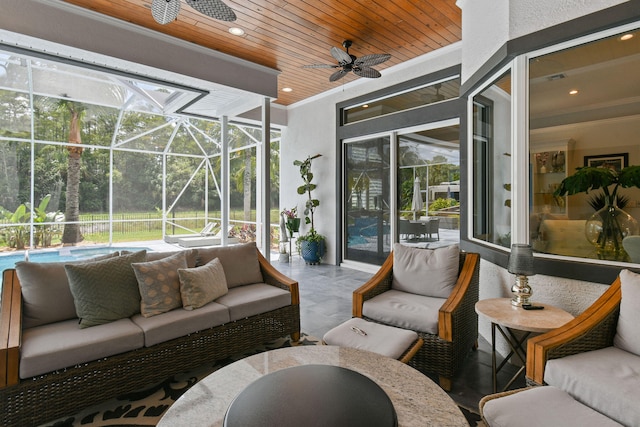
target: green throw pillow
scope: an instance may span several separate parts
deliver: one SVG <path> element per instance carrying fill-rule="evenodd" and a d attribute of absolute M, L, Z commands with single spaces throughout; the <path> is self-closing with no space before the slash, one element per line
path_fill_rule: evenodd
<path fill-rule="evenodd" d="M 131 254 L 123 255 L 119 257 L 91 263 L 74 265 L 70 264 L 65 265 L 65 270 L 68 276 L 70 289 L 73 296 L 77 314 L 80 319 L 80 327 L 84 328 L 111 322 L 122 318 L 129 317 L 140 312 L 140 296 L 137 279 L 131 264 L 135 262 L 142 262 L 146 260 L 146 251 L 144 250 Z"/>
<path fill-rule="evenodd" d="M 187 269 L 186 253 L 183 250 L 170 256 L 153 261 L 132 264 L 138 282 L 139 290 L 141 297 L 141 314 L 145 317 L 149 317 L 163 313 L 182 306 L 182 302 L 180 292 L 180 280 L 178 274 L 179 269 Z"/>

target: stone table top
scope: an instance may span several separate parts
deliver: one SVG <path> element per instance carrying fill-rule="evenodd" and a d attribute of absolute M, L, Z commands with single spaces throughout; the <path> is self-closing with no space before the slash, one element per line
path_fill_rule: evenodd
<path fill-rule="evenodd" d="M 475 309 L 478 314 L 487 318 L 492 322 L 513 329 L 532 332 L 543 333 L 558 328 L 571 320 L 575 317 L 567 312 L 559 308 L 547 304 L 537 303 L 533 305 L 540 305 L 546 307 L 542 310 L 526 310 L 520 307 L 512 305 L 510 298 L 495 298 L 481 300 L 476 303 Z"/>
<path fill-rule="evenodd" d="M 226 411 L 233 399 L 249 384 L 266 374 L 291 367 L 309 364 L 322 364 L 342 367 L 356 371 L 368 377 L 375 382 L 387 393 L 397 411 L 399 427 L 452 426 L 468 426 L 467 421 L 456 404 L 439 386 L 417 370 L 399 361 L 370 352 L 356 349 L 332 346 L 297 346 L 260 353 L 235 362 L 209 375 L 191 388 L 171 406 L 157 426 L 189 425 L 194 426 L 222 426 Z M 301 422 L 304 420 L 305 408 L 300 408 Z"/>

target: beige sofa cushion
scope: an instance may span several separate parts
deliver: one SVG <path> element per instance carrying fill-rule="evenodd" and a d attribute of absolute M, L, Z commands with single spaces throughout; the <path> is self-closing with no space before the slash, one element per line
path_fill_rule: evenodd
<path fill-rule="evenodd" d="M 180 292 L 184 309 L 190 310 L 197 309 L 222 296 L 228 293 L 228 289 L 223 267 L 218 258 L 216 258 L 203 266 L 189 269 L 182 269 L 178 270 L 180 281 Z"/>
<path fill-rule="evenodd" d="M 79 329 L 77 319 L 63 321 L 23 330 L 19 378 L 28 378 L 41 374 L 110 356 L 139 348 L 145 344 L 142 330 L 129 319 L 122 319 L 109 323 L 86 329 Z"/>
<path fill-rule="evenodd" d="M 230 320 L 233 321 L 274 310 L 291 304 L 291 293 L 280 288 L 262 283 L 233 287 L 227 294 L 217 299 L 216 302 L 225 305 L 229 310 Z"/>
<path fill-rule="evenodd" d="M 445 298 L 436 298 L 412 294 L 392 289 L 366 301 L 363 305 L 363 316 L 373 319 L 382 323 L 406 329 L 432 334 L 438 334 L 438 316 L 439 310 L 446 300 Z"/>
<path fill-rule="evenodd" d="M 138 263 L 131 263 L 136 276 L 141 299 L 140 311 L 143 316 L 149 317 L 163 313 L 182 306 L 180 290 L 180 282 L 178 270 L 183 269 L 187 267 L 186 255 L 184 252 L 178 252 L 174 254 L 154 261 Z"/>
<path fill-rule="evenodd" d="M 196 266 L 198 255 L 198 249 L 189 249 L 187 250 L 178 251 L 160 252 L 147 252 L 146 261 L 154 261 L 174 255 L 181 252 L 185 254 L 186 259 L 188 268 L 193 268 Z"/>
<path fill-rule="evenodd" d="M 259 263 L 257 248 L 255 242 L 250 243 L 224 247 L 204 248 L 198 249 L 198 266 L 204 265 L 215 258 L 219 258 L 223 266 L 228 287 L 231 288 L 244 285 L 258 283 L 263 283 L 263 278 Z"/>
<path fill-rule="evenodd" d="M 228 308 L 222 305 L 212 302 L 197 310 L 190 311 L 179 308 L 156 316 L 148 317 L 144 317 L 138 313 L 130 319 L 144 331 L 144 345 L 147 347 L 192 333 L 203 330 L 226 323 L 230 321 Z"/>
<path fill-rule="evenodd" d="M 619 275 L 621 280 L 621 296 L 620 311 L 617 326 L 616 334 L 614 338 L 614 345 L 619 348 L 640 356 L 640 275 L 625 269 L 621 271 Z"/>
<path fill-rule="evenodd" d="M 392 288 L 396 290 L 430 297 L 447 298 L 455 285 L 458 276 L 460 252 L 458 245 L 454 245 L 435 249 L 423 249 L 411 247 L 396 243 L 393 249 L 393 271 Z"/>
<path fill-rule="evenodd" d="M 23 301 L 23 328 L 29 328 L 50 323 L 77 318 L 73 297 L 70 290 L 67 275 L 64 268 L 64 264 L 77 264 L 97 261 L 118 256 L 118 252 L 100 256 L 86 260 L 79 261 L 50 263 L 20 262 L 16 263 L 16 273 L 20 281 Z"/>
<path fill-rule="evenodd" d="M 603 349 L 586 352 L 547 361 L 545 368 L 544 381 L 570 394 L 573 398 L 622 424 L 630 426 L 640 426 L 640 382 L 640 357 L 612 346 Z"/>

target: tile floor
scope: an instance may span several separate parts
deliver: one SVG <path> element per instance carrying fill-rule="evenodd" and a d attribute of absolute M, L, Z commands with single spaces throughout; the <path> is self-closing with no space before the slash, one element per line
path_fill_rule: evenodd
<path fill-rule="evenodd" d="M 352 302 L 351 293 L 368 280 L 373 274 L 331 265 L 306 265 L 300 257 L 295 257 L 291 263 L 281 263 L 273 260 L 273 265 L 284 274 L 299 281 L 301 308 L 301 330 L 320 339 L 330 329 L 351 318 Z M 485 395 L 492 393 L 491 355 L 491 343 L 480 337 L 478 350 L 469 352 L 464 365 L 455 377 L 450 395 L 459 405 L 477 410 L 479 400 Z M 506 384 L 511 376 L 517 371 L 517 367 L 507 364 L 498 375 L 499 385 Z M 518 378 L 510 388 L 525 387 L 524 378 Z"/>

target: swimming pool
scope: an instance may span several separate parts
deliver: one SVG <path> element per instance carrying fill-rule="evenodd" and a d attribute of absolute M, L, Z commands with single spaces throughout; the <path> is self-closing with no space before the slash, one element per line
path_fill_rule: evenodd
<path fill-rule="evenodd" d="M 30 262 L 58 262 L 75 261 L 92 258 L 96 256 L 108 254 L 118 251 L 129 251 L 133 252 L 146 249 L 151 250 L 145 247 L 121 247 L 104 246 L 100 247 L 66 248 L 58 250 L 28 251 L 28 257 Z M 0 272 L 6 269 L 15 267 L 15 263 L 25 260 L 25 250 L 18 253 L 12 253 L 8 255 L 0 255 Z"/>

